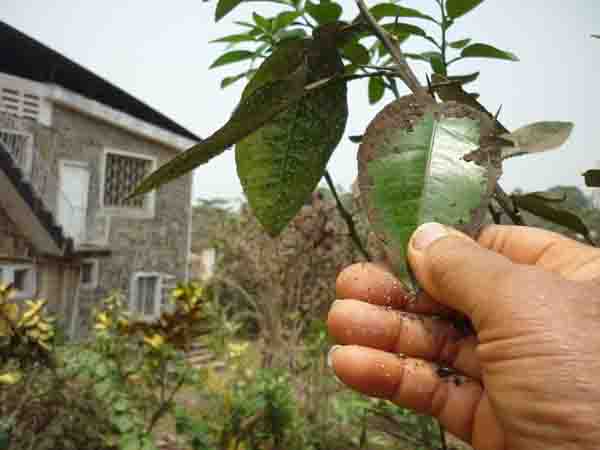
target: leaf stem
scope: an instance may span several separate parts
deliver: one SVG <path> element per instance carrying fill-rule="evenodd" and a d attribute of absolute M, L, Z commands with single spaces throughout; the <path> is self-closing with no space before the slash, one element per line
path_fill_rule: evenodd
<path fill-rule="evenodd" d="M 325 180 L 335 199 L 337 208 L 341 216 L 347 224 L 351 238 L 357 248 L 367 261 L 371 261 L 372 259 L 370 255 L 363 245 L 359 236 L 358 235 L 352 215 L 346 210 L 339 197 L 333 181 L 327 169 L 324 173 Z"/>
<path fill-rule="evenodd" d="M 393 42 L 390 36 L 377 22 L 370 12 L 364 0 L 355 0 L 356 3 L 362 15 L 379 40 L 380 40 L 390 53 L 396 64 L 394 70 L 411 91 L 413 92 L 417 99 L 425 104 L 429 104 L 434 101 L 420 83 L 409 65 L 407 64 L 405 56 L 399 46 Z"/>
<path fill-rule="evenodd" d="M 526 224 L 522 217 L 520 212 L 510 197 L 497 182 L 496 184 L 494 194 L 494 198 L 501 207 L 510 218 L 515 225 L 526 226 Z"/>

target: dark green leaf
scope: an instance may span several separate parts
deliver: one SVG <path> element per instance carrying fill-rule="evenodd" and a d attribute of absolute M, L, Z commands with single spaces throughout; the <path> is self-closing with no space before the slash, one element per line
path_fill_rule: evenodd
<path fill-rule="evenodd" d="M 567 210 L 558 208 L 538 195 L 524 194 L 526 195 L 511 195 L 513 201 L 518 208 L 525 210 L 537 216 L 554 223 L 560 225 L 585 237 L 588 241 L 592 241 L 589 230 L 585 223 L 575 214 Z"/>
<path fill-rule="evenodd" d="M 373 6 L 370 11 L 374 18 L 379 21 L 382 17 L 403 17 L 424 19 L 429 21 L 436 22 L 434 18 L 421 12 L 417 10 L 400 6 L 396 4 L 390 3 L 383 3 Z"/>
<path fill-rule="evenodd" d="M 261 66 L 248 85 L 245 92 L 252 92 L 245 95 L 227 123 L 211 136 L 176 157 L 147 177 L 136 189 L 132 196 L 144 194 L 182 175 L 207 162 L 264 125 L 301 98 L 305 93 L 304 88 L 307 83 L 307 66 L 303 64 L 305 45 L 304 41 L 291 41 L 276 50 Z"/>
<path fill-rule="evenodd" d="M 245 0 L 219 0 L 217 4 L 215 15 L 215 21 L 218 21 L 226 15 Z"/>
<path fill-rule="evenodd" d="M 371 58 L 368 50 L 364 46 L 357 42 L 351 41 L 342 47 L 341 52 L 343 57 L 349 60 L 352 64 L 359 65 L 364 65 L 369 64 Z"/>
<path fill-rule="evenodd" d="M 600 169 L 593 169 L 586 171 L 583 175 L 585 178 L 585 182 L 588 187 L 600 187 Z"/>
<path fill-rule="evenodd" d="M 370 77 L 368 86 L 369 102 L 370 104 L 374 104 L 381 100 L 385 92 L 385 85 L 382 77 Z"/>
<path fill-rule="evenodd" d="M 251 41 L 255 41 L 255 35 L 248 33 L 243 33 L 239 34 L 235 34 L 226 36 L 210 41 L 210 43 L 238 43 Z"/>
<path fill-rule="evenodd" d="M 449 45 L 450 47 L 456 49 L 461 49 L 468 45 L 471 41 L 471 39 L 461 39 L 463 40 L 459 40 L 449 43 Z"/>
<path fill-rule="evenodd" d="M 351 135 L 350 137 L 349 135 L 349 140 L 354 143 L 361 143 L 363 138 L 363 135 Z"/>
<path fill-rule="evenodd" d="M 229 52 L 223 54 L 209 66 L 210 69 L 225 65 L 239 62 L 248 59 L 255 57 L 255 52 L 248 51 L 244 50 L 237 50 Z"/>
<path fill-rule="evenodd" d="M 307 36 L 306 32 L 302 29 L 294 29 L 290 30 L 284 29 L 276 33 L 275 37 L 279 45 L 284 42 L 292 40 L 297 40 L 306 38 Z"/>
<path fill-rule="evenodd" d="M 514 61 L 519 61 L 518 57 L 512 53 L 502 50 L 496 48 L 490 45 L 481 43 L 476 43 L 468 46 L 463 49 L 461 53 L 461 57 L 466 58 L 490 58 Z"/>
<path fill-rule="evenodd" d="M 480 126 L 478 119 L 448 117 L 445 112 L 449 106 L 441 106 L 428 110 L 414 123 L 415 111 L 408 111 L 413 97 L 407 97 L 388 106 L 375 119 L 368 129 L 359 150 L 359 183 L 362 195 L 366 200 L 369 219 L 376 233 L 384 244 L 398 274 L 408 280 L 405 262 L 406 248 L 411 235 L 420 224 L 431 221 L 459 227 L 474 234 L 482 224 L 496 179 L 489 169 L 464 160 L 464 156 L 479 148 Z M 469 113 L 479 118 L 479 113 L 473 111 Z M 386 127 L 377 126 L 385 122 Z"/>
<path fill-rule="evenodd" d="M 455 19 L 460 17 L 469 12 L 475 8 L 484 1 L 482 0 L 446 0 L 446 9 L 448 14 L 450 18 Z"/>
<path fill-rule="evenodd" d="M 442 55 L 438 52 L 434 52 L 430 51 L 431 52 L 424 52 L 419 54 L 411 53 L 405 53 L 405 57 L 411 59 L 419 60 L 421 61 L 430 62 L 432 58 L 437 58 L 441 60 Z"/>
<path fill-rule="evenodd" d="M 323 1 L 317 4 L 308 0 L 305 5 L 305 9 L 308 14 L 320 25 L 338 21 L 342 13 L 342 8 L 338 3 L 327 1 L 328 2 Z"/>
<path fill-rule="evenodd" d="M 591 35 L 592 38 L 600 39 L 600 35 Z"/>
<path fill-rule="evenodd" d="M 574 124 L 570 122 L 538 122 L 523 127 L 511 133 L 501 135 L 502 138 L 512 142 L 515 146 L 502 149 L 502 157 L 507 158 L 524 154 L 535 153 L 556 149 L 566 142 L 573 130 Z"/>
<path fill-rule="evenodd" d="M 238 143 L 235 148 L 237 172 L 253 212 L 268 233 L 273 236 L 277 236 L 299 210 L 316 187 L 324 172 L 327 162 L 343 134 L 348 113 L 346 83 L 342 82 L 325 83 L 318 89 L 311 90 L 306 96 L 278 115 L 270 122 Z M 312 82 L 331 78 L 342 73 L 343 65 L 340 56 L 335 48 L 333 53 L 316 54 L 311 68 Z M 245 95 L 261 84 L 258 72 L 246 88 Z M 322 72 L 332 67 L 334 72 Z M 320 64 L 319 60 L 327 61 L 327 65 Z"/>

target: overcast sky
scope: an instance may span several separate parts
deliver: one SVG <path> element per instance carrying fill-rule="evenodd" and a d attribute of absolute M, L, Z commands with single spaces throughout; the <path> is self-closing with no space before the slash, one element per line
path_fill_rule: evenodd
<path fill-rule="evenodd" d="M 253 9 L 264 15 L 277 11 L 267 3 L 251 3 L 236 10 L 218 24 L 213 24 L 214 2 L 205 3 L 200 0 L 173 0 L 169 1 L 117 0 L 90 1 L 70 0 L 0 0 L 0 18 L 100 75 L 174 119 L 200 136 L 207 136 L 224 123 L 237 102 L 243 85 L 239 84 L 224 90 L 219 89 L 220 78 L 244 70 L 244 63 L 208 71 L 208 66 L 225 49 L 221 46 L 207 43 L 212 39 L 238 31 L 232 20 L 246 20 Z M 528 190 L 544 189 L 557 184 L 582 184 L 581 173 L 600 160 L 600 40 L 591 39 L 589 34 L 600 33 L 600 0 L 488 0 L 454 25 L 453 39 L 472 37 L 475 41 L 489 43 L 516 53 L 521 61 L 517 63 L 489 60 L 473 60 L 453 66 L 454 73 L 481 70 L 482 76 L 471 88 L 481 93 L 481 102 L 493 111 L 503 104 L 501 119 L 510 130 L 537 120 L 568 120 L 576 123 L 572 137 L 561 150 L 540 155 L 525 157 L 506 165 L 502 182 L 509 191 L 518 186 Z M 237 180 L 232 152 L 228 152 L 198 170 L 195 179 L 195 197 L 239 197 L 242 189 Z M 367 105 L 365 83 L 357 80 L 350 89 L 350 116 L 346 134 L 361 134 L 368 123 L 391 97 L 374 107 Z M 336 182 L 348 187 L 356 176 L 356 146 L 344 138 L 328 166 Z M 435 0 L 406 0 L 403 4 L 435 13 Z M 427 46 L 414 37 L 404 45 L 405 51 L 426 50 Z M 354 1 L 340 0 L 352 18 L 356 13 Z M 424 77 L 426 66 L 415 65 L 416 71 Z"/>

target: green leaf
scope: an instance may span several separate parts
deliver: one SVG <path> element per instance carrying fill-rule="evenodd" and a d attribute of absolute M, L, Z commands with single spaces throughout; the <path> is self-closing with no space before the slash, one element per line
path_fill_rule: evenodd
<path fill-rule="evenodd" d="M 514 147 L 506 148 L 502 149 L 502 157 L 507 158 L 525 154 L 542 152 L 558 148 L 565 143 L 573 130 L 574 124 L 570 122 L 537 122 L 518 129 L 514 132 L 501 135 L 500 137 L 514 143 Z"/>
<path fill-rule="evenodd" d="M 383 243 L 398 275 L 407 280 L 407 268 L 405 262 L 406 248 L 411 235 L 420 224 L 433 221 L 461 228 L 471 234 L 475 233 L 482 224 L 496 179 L 494 170 L 463 160 L 464 156 L 479 148 L 480 122 L 467 117 L 463 118 L 449 117 L 451 106 L 430 107 L 420 119 L 410 102 L 414 102 L 414 97 L 410 96 L 392 104 L 382 111 L 370 125 L 359 150 L 359 183 L 362 197 L 366 200 L 369 220 L 379 238 Z M 470 115 L 483 118 L 481 114 L 460 105 L 460 111 L 468 110 Z"/>
<path fill-rule="evenodd" d="M 186 173 L 207 162 L 264 125 L 305 95 L 304 87 L 307 83 L 308 69 L 304 62 L 305 41 L 290 41 L 275 50 L 271 56 L 265 60 L 247 87 L 253 85 L 252 92 L 243 98 L 227 123 L 211 136 L 176 157 L 147 177 L 136 189 L 132 196 L 144 194 Z"/>
<path fill-rule="evenodd" d="M 382 17 L 403 17 L 424 19 L 429 21 L 436 22 L 434 18 L 419 11 L 418 10 L 404 7 L 391 3 L 382 3 L 374 6 L 370 9 L 370 11 L 374 18 L 379 21 Z"/>
<path fill-rule="evenodd" d="M 337 3 L 329 1 L 322 1 L 317 4 L 308 0 L 305 5 L 305 9 L 308 14 L 320 25 L 338 21 L 342 13 L 342 7 Z"/>
<path fill-rule="evenodd" d="M 257 70 L 253 69 L 243 73 L 233 76 L 223 78 L 220 85 L 221 89 L 223 89 L 235 83 L 240 80 L 250 76 Z"/>
<path fill-rule="evenodd" d="M 302 13 L 293 11 L 284 11 L 276 16 L 274 23 L 274 31 L 278 31 L 284 29 L 293 23 L 296 19 L 302 15 Z"/>
<path fill-rule="evenodd" d="M 474 73 L 463 75 L 459 75 L 447 76 L 448 81 L 458 82 L 462 86 L 463 86 L 474 81 L 479 77 L 480 73 L 481 72 L 474 72 Z"/>
<path fill-rule="evenodd" d="M 254 52 L 243 50 L 237 50 L 229 52 L 223 54 L 212 63 L 209 68 L 211 69 L 225 65 L 234 63 L 249 59 L 255 56 Z"/>
<path fill-rule="evenodd" d="M 519 61 L 518 57 L 514 54 L 494 47 L 490 45 L 481 43 L 476 43 L 468 46 L 463 49 L 461 53 L 461 58 L 489 58 L 506 60 L 515 61 Z"/>
<path fill-rule="evenodd" d="M 255 41 L 255 35 L 251 33 L 242 33 L 238 34 L 229 35 L 210 41 L 210 43 L 237 43 Z"/>
<path fill-rule="evenodd" d="M 391 34 L 395 36 L 401 35 L 415 35 L 423 37 L 428 36 L 425 30 L 418 26 L 406 23 L 390 23 L 388 24 L 383 24 L 382 27 Z"/>
<path fill-rule="evenodd" d="M 552 205 L 548 201 L 536 194 L 526 194 L 524 195 L 512 195 L 511 197 L 517 208 L 525 210 L 539 217 L 564 227 L 572 231 L 580 234 L 589 241 L 593 242 L 589 229 L 583 221 L 575 214 L 567 210 L 558 208 Z"/>
<path fill-rule="evenodd" d="M 450 47 L 456 49 L 461 49 L 468 45 L 471 41 L 471 39 L 461 39 L 463 40 L 459 40 L 449 43 L 449 45 Z"/>
<path fill-rule="evenodd" d="M 342 56 L 349 60 L 352 64 L 357 65 L 364 65 L 369 64 L 371 58 L 368 50 L 364 46 L 359 43 L 355 41 L 351 41 L 343 46 L 341 50 Z"/>
<path fill-rule="evenodd" d="M 291 30 L 283 29 L 276 33 L 275 37 L 277 41 L 277 45 L 280 45 L 285 42 L 292 40 L 297 40 L 306 38 L 307 36 L 306 32 L 302 29 L 293 29 Z"/>
<path fill-rule="evenodd" d="M 585 182 L 588 187 L 600 187 L 600 169 L 593 169 L 586 171 L 583 175 L 585 178 Z"/>
<path fill-rule="evenodd" d="M 216 7 L 215 16 L 215 22 L 219 21 L 222 18 L 230 12 L 245 0 L 219 0 Z"/>
<path fill-rule="evenodd" d="M 268 233 L 273 236 L 278 235 L 299 210 L 316 187 L 323 174 L 330 156 L 342 137 L 348 114 L 346 82 L 332 82 L 310 92 L 306 96 L 278 115 L 270 122 L 244 139 L 236 145 L 236 163 L 238 175 L 254 214 Z M 315 40 L 309 50 L 313 57 L 310 69 L 312 83 L 343 73 L 342 58 L 334 47 L 332 52 L 319 53 L 320 45 Z M 259 85 L 258 72 L 246 89 L 245 96 Z"/>
<path fill-rule="evenodd" d="M 370 104 L 374 104 L 381 100 L 385 92 L 385 85 L 382 77 L 370 77 L 368 86 L 369 102 Z"/>
<path fill-rule="evenodd" d="M 461 17 L 475 8 L 484 1 L 482 0 L 446 0 L 446 9 L 448 14 L 450 18 L 455 19 Z"/>
<path fill-rule="evenodd" d="M 433 72 L 442 75 L 446 75 L 447 69 L 446 71 L 446 67 L 443 63 L 441 57 L 437 56 L 432 56 L 430 59 L 430 64 L 432 68 Z"/>
<path fill-rule="evenodd" d="M 410 59 L 421 60 L 419 61 L 431 62 L 432 58 L 437 58 L 441 60 L 442 55 L 438 52 L 428 51 L 430 52 L 425 52 L 417 54 L 413 53 L 405 53 L 405 57 Z"/>
<path fill-rule="evenodd" d="M 271 21 L 268 19 L 255 12 L 254 11 L 252 16 L 255 23 L 258 27 L 265 31 L 269 31 L 270 32 L 272 30 Z"/>

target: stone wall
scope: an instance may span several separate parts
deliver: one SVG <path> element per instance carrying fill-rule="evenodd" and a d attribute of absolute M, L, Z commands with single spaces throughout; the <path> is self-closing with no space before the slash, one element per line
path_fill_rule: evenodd
<path fill-rule="evenodd" d="M 161 273 L 183 281 L 187 275 L 188 251 L 188 229 L 190 210 L 191 175 L 176 180 L 157 190 L 154 218 L 134 218 L 116 214 L 108 214 L 100 209 L 101 167 L 105 147 L 113 149 L 156 157 L 159 167 L 177 154 L 174 150 L 157 143 L 146 140 L 111 125 L 63 108 L 55 107 L 53 113 L 53 123 L 51 128 L 39 127 L 35 130 L 36 146 L 49 160 L 53 171 L 57 175 L 61 159 L 86 162 L 90 170 L 90 187 L 88 198 L 87 229 L 91 232 L 90 241 L 107 243 L 112 256 L 99 259 L 99 282 L 97 288 L 81 291 L 79 317 L 82 323 L 86 323 L 94 304 L 117 288 L 127 295 L 132 274 L 137 271 Z"/>

